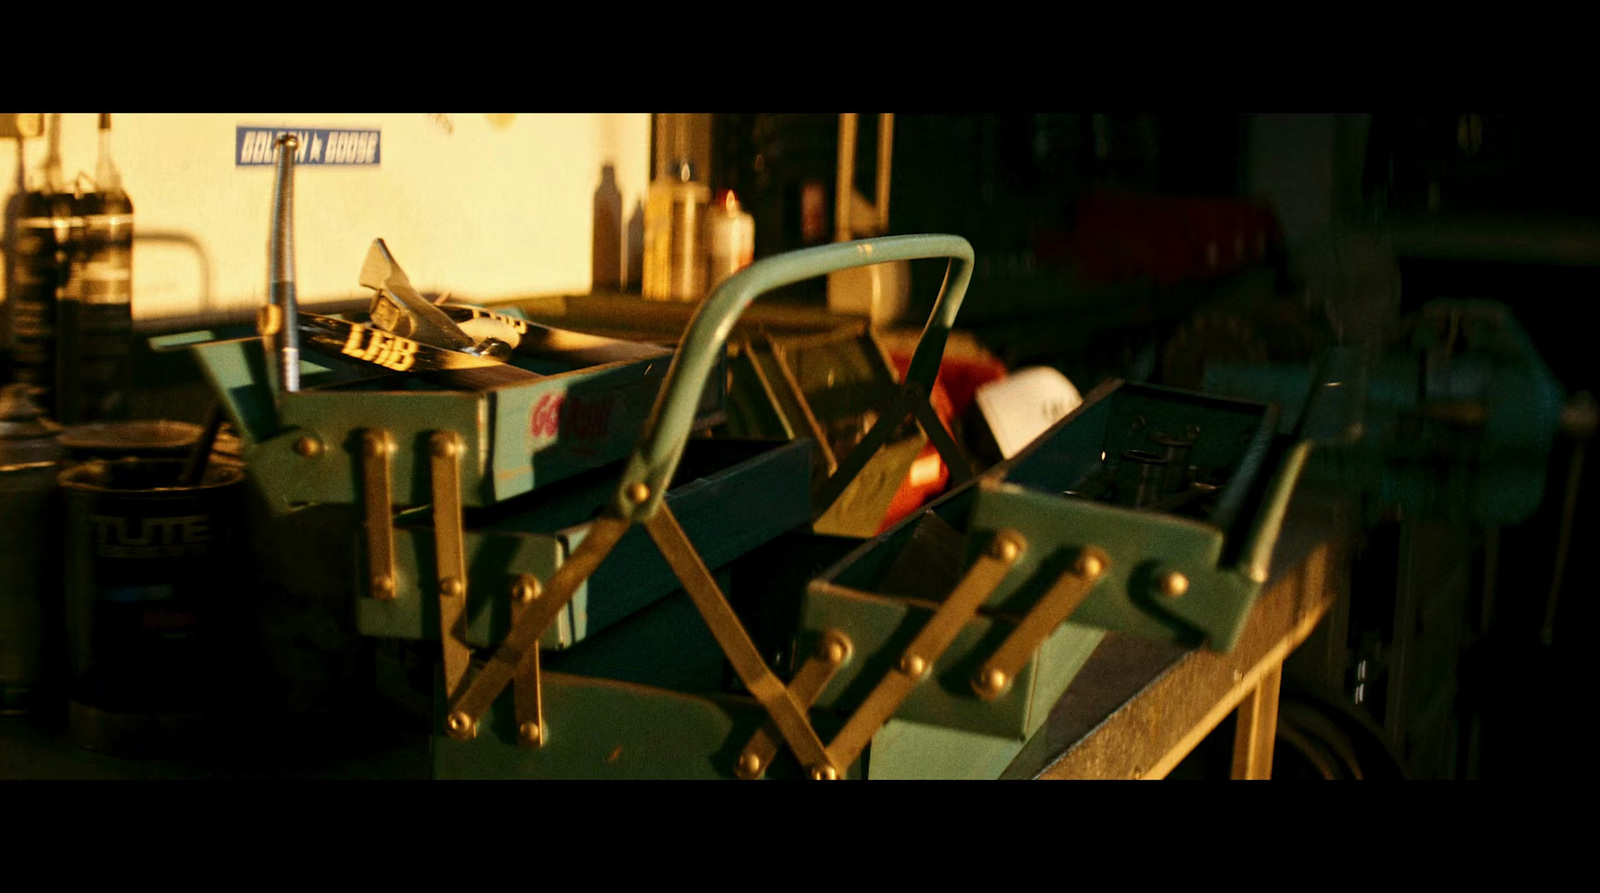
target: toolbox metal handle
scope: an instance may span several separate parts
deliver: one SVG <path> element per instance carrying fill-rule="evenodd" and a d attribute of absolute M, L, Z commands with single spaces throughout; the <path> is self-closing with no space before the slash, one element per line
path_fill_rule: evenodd
<path fill-rule="evenodd" d="M 974 253 L 968 241 L 955 235 L 922 234 L 873 238 L 813 247 L 762 259 L 727 278 L 698 308 L 686 331 L 615 496 L 614 508 L 621 517 L 642 521 L 654 515 L 675 472 L 691 432 L 695 411 L 704 387 L 739 317 L 754 299 L 771 290 L 835 272 L 882 263 L 946 257 L 952 261 L 901 388 L 914 388 L 923 395 L 931 392 L 951 329 L 972 274 Z"/>

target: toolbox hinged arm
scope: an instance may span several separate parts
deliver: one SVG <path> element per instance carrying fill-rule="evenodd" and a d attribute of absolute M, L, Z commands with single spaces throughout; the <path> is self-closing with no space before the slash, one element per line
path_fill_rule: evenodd
<path fill-rule="evenodd" d="M 1071 569 L 1061 575 L 1015 627 L 995 653 L 989 657 L 974 675 L 972 685 L 975 693 L 984 701 L 992 701 L 1007 691 L 1018 673 L 1040 646 L 1085 600 L 1095 585 L 1110 568 L 1110 558 L 1104 550 L 1094 546 L 1085 546 Z"/>
<path fill-rule="evenodd" d="M 692 425 L 697 400 L 739 317 L 755 298 L 771 290 L 841 270 L 889 262 L 931 258 L 950 258 L 944 283 L 918 345 L 898 398 L 900 411 L 880 417 L 863 442 L 851 455 L 874 452 L 913 408 L 912 398 L 925 402 L 933 387 L 950 331 L 971 278 L 974 254 L 969 242 L 957 236 L 930 234 L 895 236 L 818 246 L 764 259 L 730 276 L 699 306 L 680 343 L 659 396 L 616 493 L 612 507 L 619 516 L 644 521 L 657 511 L 682 455 Z M 866 462 L 845 461 L 829 486 L 841 491 Z M 963 478 L 968 475 L 958 450 L 951 450 L 952 475 Z M 928 432 L 943 456 L 948 448 L 932 430 Z"/>

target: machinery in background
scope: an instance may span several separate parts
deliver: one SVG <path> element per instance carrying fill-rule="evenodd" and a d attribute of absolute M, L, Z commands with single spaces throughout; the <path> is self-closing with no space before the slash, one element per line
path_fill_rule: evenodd
<path fill-rule="evenodd" d="M 1498 530 L 1528 519 L 1546 498 L 1547 473 L 1557 441 L 1569 437 L 1574 449 L 1562 526 L 1552 553 L 1554 569 L 1546 616 L 1551 619 L 1568 551 L 1582 447 L 1595 428 L 1594 404 L 1583 394 L 1569 400 L 1506 307 L 1482 301 L 1436 301 L 1389 328 L 1389 335 L 1325 350 L 1319 363 L 1278 364 L 1213 362 L 1204 368 L 1204 390 L 1284 405 L 1284 430 L 1312 424 L 1301 415 L 1309 393 L 1340 401 L 1354 426 L 1348 442 L 1317 451 L 1306 471 L 1307 483 L 1359 494 L 1364 510 L 1364 550 L 1358 558 L 1350 600 L 1296 659 L 1303 678 L 1322 697 L 1341 698 L 1377 721 L 1391 750 L 1414 777 L 1453 777 L 1471 771 L 1478 719 L 1460 685 L 1463 656 L 1488 632 L 1496 597 Z"/>

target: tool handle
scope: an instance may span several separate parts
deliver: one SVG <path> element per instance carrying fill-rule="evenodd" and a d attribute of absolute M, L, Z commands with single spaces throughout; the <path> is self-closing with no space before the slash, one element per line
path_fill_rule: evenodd
<path fill-rule="evenodd" d="M 294 162 L 299 143 L 296 136 L 286 133 L 279 136 L 274 200 L 268 261 L 268 306 L 276 309 L 263 316 L 263 334 L 270 338 L 269 348 L 276 356 L 279 389 L 286 394 L 299 391 L 300 348 L 293 233 Z"/>
<path fill-rule="evenodd" d="M 762 259 L 727 278 L 699 307 L 684 334 L 653 409 L 615 495 L 614 509 L 623 517 L 641 521 L 653 516 L 674 474 L 690 434 L 698 401 L 738 319 L 754 299 L 769 291 L 837 271 L 881 263 L 931 258 L 951 259 L 939 297 L 915 351 L 903 387 L 915 386 L 923 395 L 932 391 L 951 328 L 972 274 L 974 251 L 965 239 L 951 235 L 926 234 L 882 237 L 813 247 Z"/>

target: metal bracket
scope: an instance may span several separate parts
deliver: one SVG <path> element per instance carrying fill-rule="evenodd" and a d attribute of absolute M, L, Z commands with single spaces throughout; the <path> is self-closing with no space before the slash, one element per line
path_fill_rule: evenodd
<path fill-rule="evenodd" d="M 1073 568 L 1062 575 L 1028 612 L 999 648 L 979 669 L 972 679 L 973 690 L 983 701 L 992 701 L 1008 690 L 1017 674 L 1048 636 L 1076 610 L 1110 566 L 1110 558 L 1104 551 L 1094 546 L 1087 546 L 1083 550 Z"/>
<path fill-rule="evenodd" d="M 368 560 L 368 584 L 371 597 L 382 600 L 394 600 L 397 592 L 395 573 L 393 540 L 394 536 L 391 460 L 395 444 L 387 431 L 380 429 L 366 429 L 361 433 L 362 453 L 361 460 Z"/>
<path fill-rule="evenodd" d="M 853 763 L 877 732 L 899 707 L 917 684 L 923 681 L 965 624 L 994 591 L 1026 548 L 1026 541 L 1017 531 L 1007 528 L 997 532 L 987 551 L 980 556 L 951 594 L 938 608 L 904 653 L 897 666 L 883 678 L 852 715 L 828 747 L 829 756 L 839 765 L 847 766 Z"/>
<path fill-rule="evenodd" d="M 521 675 L 527 661 L 537 660 L 537 643 L 545 630 L 572 598 L 578 587 L 593 574 L 631 525 L 631 521 L 613 516 L 603 516 L 591 522 L 584 539 L 550 579 L 544 594 L 531 600 L 513 621 L 512 628 L 485 665 L 459 693 L 452 692 L 446 731 L 453 738 L 466 741 L 473 737 L 478 722 L 506 686 Z"/>
<path fill-rule="evenodd" d="M 542 698 L 540 682 L 540 666 L 539 647 L 536 640 L 527 659 L 519 668 L 512 681 L 514 708 L 519 744 L 532 748 L 542 747 L 546 739 L 546 729 L 542 719 Z M 518 576 L 511 587 L 513 624 L 529 611 L 533 602 L 542 595 L 542 586 L 536 577 L 526 574 Z"/>
<path fill-rule="evenodd" d="M 809 709 L 838 671 L 851 657 L 854 648 L 846 635 L 836 630 L 829 630 L 823 637 L 816 652 L 807 659 L 790 683 L 789 690 L 805 709 Z M 736 772 L 742 779 L 758 779 L 762 777 L 776 755 L 781 742 L 776 727 L 769 723 L 758 730 L 743 750 L 736 764 Z"/>
<path fill-rule="evenodd" d="M 837 764 L 824 747 L 809 722 L 806 705 L 771 671 L 668 506 L 663 502 L 654 515 L 644 523 L 647 531 L 676 577 L 681 582 L 741 681 L 766 711 L 784 740 L 816 777 L 838 777 L 849 763 Z"/>
<path fill-rule="evenodd" d="M 787 744 L 814 779 L 837 779 L 857 760 L 868 743 L 928 673 L 1023 553 L 1027 543 L 1017 530 L 1002 529 L 915 638 L 895 668 L 881 680 L 828 746 L 823 746 L 806 713 L 854 649 L 845 635 L 832 630 L 788 686 L 771 671 L 671 510 L 664 503 L 643 525 L 696 607 L 733 668 L 770 719 L 742 750 L 735 769 L 744 778 L 761 777 L 782 743 Z M 464 573 L 458 551 L 455 565 L 445 553 L 460 548 L 459 501 L 440 491 L 453 476 L 460 441 L 450 432 L 437 432 L 433 440 L 436 524 L 439 531 L 442 623 L 446 634 L 446 675 L 452 702 L 445 729 L 458 741 L 473 738 L 478 721 L 507 684 L 514 684 L 519 740 L 524 746 L 540 747 L 545 739 L 539 690 L 538 637 L 585 579 L 600 565 L 632 523 L 622 518 L 602 517 L 592 523 L 588 535 L 551 580 L 550 594 L 541 598 L 537 579 L 523 576 L 513 584 L 515 611 L 512 630 L 483 669 L 463 688 L 449 661 L 452 646 L 459 646 L 463 654 L 460 672 L 465 675 L 465 645 L 449 634 L 464 602 L 464 583 L 451 616 L 452 571 Z M 1109 563 L 1102 552 L 1085 550 L 1101 561 L 1097 570 L 1084 558 L 1076 574 L 1057 585 L 1033 614 L 1066 616 Z M 636 483 L 632 499 L 641 503 L 649 495 Z M 453 536 L 443 521 L 454 512 Z M 1064 590 L 1061 605 L 1049 597 Z"/>
<path fill-rule="evenodd" d="M 460 630 L 465 613 L 467 583 L 460 485 L 459 459 L 462 449 L 461 436 L 452 430 L 439 430 L 430 437 L 430 454 L 437 571 L 446 695 L 454 698 L 466 676 L 470 661 L 470 650 Z"/>
<path fill-rule="evenodd" d="M 853 651 L 849 639 L 835 630 L 825 635 L 817 653 L 809 658 L 786 689 L 772 677 L 695 552 L 665 507 L 647 524 L 658 545 L 701 611 L 739 674 L 770 716 L 773 724 L 760 730 L 741 752 L 736 769 L 741 778 L 760 778 L 769 765 L 778 745 L 774 730 L 787 742 L 814 779 L 837 779 L 854 763 L 871 739 L 929 672 L 978 609 L 994 591 L 1026 548 L 1026 540 L 1015 530 L 1003 529 L 920 631 L 897 664 L 867 696 L 818 759 L 813 748 L 818 739 L 805 713 Z"/>

